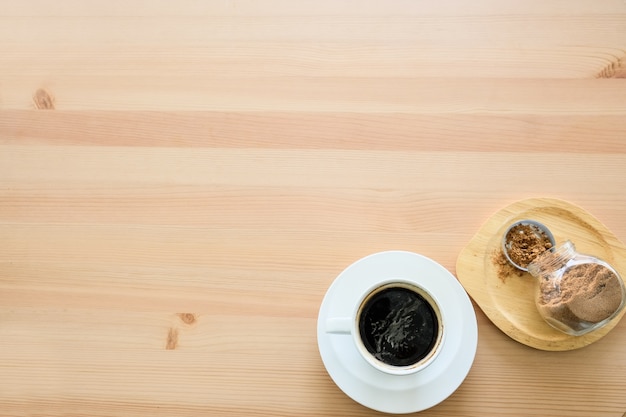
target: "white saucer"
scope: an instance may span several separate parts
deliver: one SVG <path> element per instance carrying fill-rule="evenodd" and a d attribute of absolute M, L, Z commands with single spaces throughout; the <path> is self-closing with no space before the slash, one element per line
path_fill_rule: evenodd
<path fill-rule="evenodd" d="M 322 360 L 331 378 L 344 393 L 362 405 L 378 411 L 390 413 L 411 413 L 429 408 L 448 398 L 460 385 L 468 374 L 474 360 L 477 344 L 477 326 L 475 313 L 468 295 L 454 276 L 441 265 L 423 255 L 402 251 L 388 251 L 370 255 L 357 261 L 344 270 L 330 286 L 322 302 L 319 313 L 317 327 L 318 345 Z M 351 335 L 325 332 L 327 318 L 351 316 L 362 292 L 375 285 L 391 278 L 400 278 L 414 283 L 429 291 L 439 306 L 446 331 L 442 349 L 434 361 L 426 368 L 412 375 L 391 375 L 378 370 L 366 362 L 359 353 Z"/>

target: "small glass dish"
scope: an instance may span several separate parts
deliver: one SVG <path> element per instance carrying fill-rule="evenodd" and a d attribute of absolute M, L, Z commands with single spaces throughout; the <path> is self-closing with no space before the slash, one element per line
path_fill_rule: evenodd
<path fill-rule="evenodd" d="M 511 224 L 506 230 L 502 239 L 502 250 L 508 262 L 517 268 L 523 271 L 528 271 L 528 265 L 538 256 L 542 253 L 554 247 L 556 243 L 553 234 L 546 226 L 539 222 L 534 220 L 524 219 Z"/>

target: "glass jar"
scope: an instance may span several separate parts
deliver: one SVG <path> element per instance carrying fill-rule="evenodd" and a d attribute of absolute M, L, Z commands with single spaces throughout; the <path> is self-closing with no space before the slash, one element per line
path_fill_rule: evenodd
<path fill-rule="evenodd" d="M 568 334 L 579 336 L 601 327 L 619 314 L 626 304 L 626 291 L 623 281 L 617 271 L 608 263 L 595 257 L 578 253 L 570 240 L 560 246 L 545 252 L 528 265 L 528 272 L 537 279 L 535 298 L 537 309 L 545 321 L 553 327 Z"/>

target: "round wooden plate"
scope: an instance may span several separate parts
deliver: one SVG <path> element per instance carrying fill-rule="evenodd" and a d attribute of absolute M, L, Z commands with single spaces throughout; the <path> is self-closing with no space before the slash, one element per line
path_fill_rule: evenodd
<path fill-rule="evenodd" d="M 543 321 L 534 304 L 535 279 L 528 273 L 518 274 L 512 269 L 501 270 L 495 259 L 500 248 L 502 236 L 509 224 L 522 219 L 533 219 L 545 224 L 554 234 L 557 245 L 570 239 L 575 245 L 578 252 L 596 256 L 611 264 L 623 278 L 626 274 L 626 247 L 597 219 L 581 208 L 563 200 L 540 198 L 535 198 L 516 202 L 495 213 L 482 227 L 461 252 L 457 260 L 456 269 L 457 277 L 466 290 L 493 323 L 506 334 L 516 341 L 540 350 L 559 351 L 577 349 L 588 345 L 600 339 L 612 329 L 626 312 L 626 309 L 604 327 L 581 336 L 572 336 L 556 330 Z"/>

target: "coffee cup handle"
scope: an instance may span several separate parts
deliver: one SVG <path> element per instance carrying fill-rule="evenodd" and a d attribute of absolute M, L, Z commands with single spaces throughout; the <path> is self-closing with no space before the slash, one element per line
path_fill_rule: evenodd
<path fill-rule="evenodd" d="M 338 317 L 332 318 L 327 319 L 326 324 L 326 333 L 339 334 L 351 334 L 351 327 L 353 319 L 349 317 Z"/>

